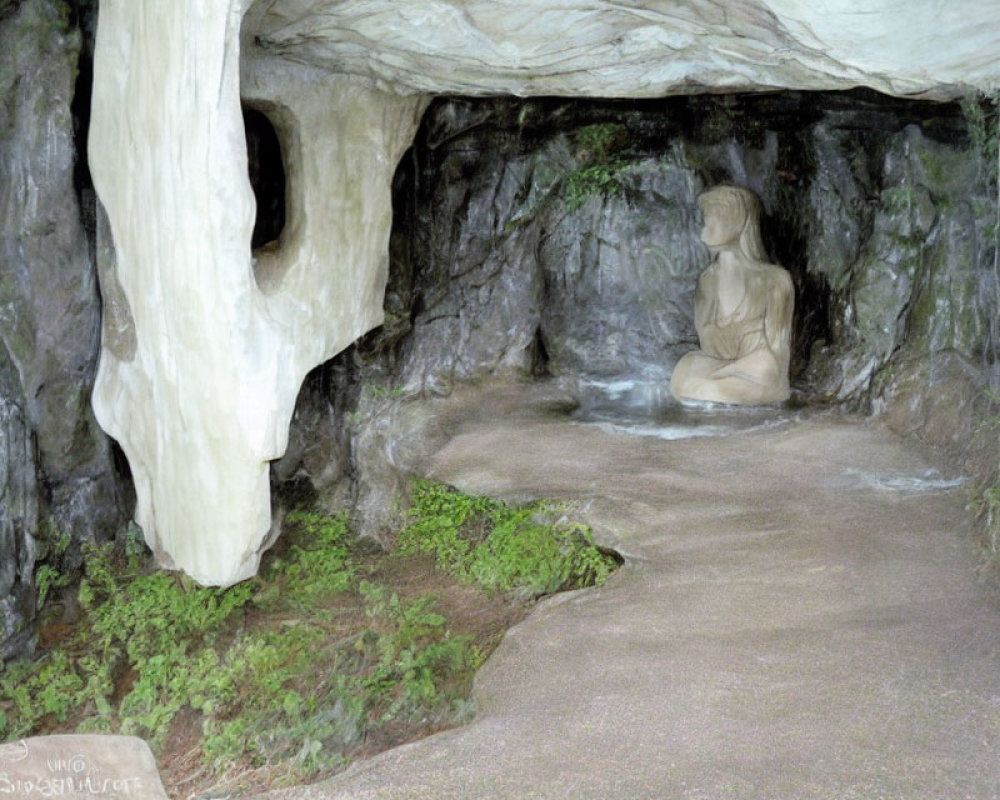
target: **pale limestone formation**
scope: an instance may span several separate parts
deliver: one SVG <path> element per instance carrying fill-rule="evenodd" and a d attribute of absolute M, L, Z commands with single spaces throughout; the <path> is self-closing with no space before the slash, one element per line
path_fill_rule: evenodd
<path fill-rule="evenodd" d="M 130 462 L 138 497 L 136 519 L 162 564 L 182 569 L 202 583 L 228 585 L 254 574 L 271 523 L 268 462 L 282 454 L 297 392 L 306 372 L 381 322 L 391 211 L 390 185 L 396 163 L 415 132 L 423 101 L 382 92 L 355 77 L 315 75 L 277 85 L 252 80 L 246 89 L 276 121 L 291 182 L 286 229 L 277 252 L 254 264 L 249 246 L 255 206 L 248 179 L 240 97 L 239 30 L 243 10 L 238 2 L 105 0 L 100 7 L 90 152 L 95 185 L 106 213 L 116 261 L 101 268 L 111 303 L 93 403 L 102 426 L 119 441 Z"/>
<path fill-rule="evenodd" d="M 718 258 L 699 277 L 695 300 L 695 321 L 701 349 L 685 355 L 676 365 L 671 380 L 671 392 L 679 399 L 735 404 L 764 404 L 784 401 L 790 396 L 788 375 L 794 292 L 789 272 L 767 262 L 759 232 L 760 201 L 747 189 L 723 185 L 701 195 L 699 201 L 704 217 L 703 241 Z"/>
<path fill-rule="evenodd" d="M 960 96 L 965 86 L 991 88 L 1000 83 L 1000 33 L 993 4 L 966 0 L 886 0 L 864 4 L 852 0 L 664 0 L 355 0 L 254 0 L 246 25 L 262 48 L 303 63 L 369 76 L 412 91 L 435 93 L 649 97 L 716 90 L 840 89 L 863 85 L 891 94 L 925 94 L 936 97 Z"/>

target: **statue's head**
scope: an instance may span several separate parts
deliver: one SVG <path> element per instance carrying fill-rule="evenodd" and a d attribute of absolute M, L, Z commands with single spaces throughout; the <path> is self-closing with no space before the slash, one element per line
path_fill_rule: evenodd
<path fill-rule="evenodd" d="M 760 233 L 761 204 L 755 193 L 740 187 L 723 185 L 708 190 L 699 195 L 698 200 L 705 222 L 702 238 L 709 247 L 718 248 L 737 243 L 742 254 L 755 261 L 768 261 Z"/>

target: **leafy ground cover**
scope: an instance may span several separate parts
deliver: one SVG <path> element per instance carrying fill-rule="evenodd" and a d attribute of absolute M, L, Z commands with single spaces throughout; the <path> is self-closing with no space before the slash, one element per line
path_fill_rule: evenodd
<path fill-rule="evenodd" d="M 88 554 L 82 581 L 71 587 L 56 574 L 46 572 L 47 616 L 36 661 L 8 664 L 0 676 L 0 740 L 57 732 L 114 732 L 141 736 L 151 743 L 171 798 L 197 798 L 221 787 L 229 793 L 315 779 L 334 773 L 353 760 L 468 720 L 474 711 L 469 700 L 472 676 L 508 627 L 523 617 L 538 596 L 602 582 L 616 565 L 615 559 L 593 546 L 588 529 L 568 521 L 556 506 L 540 503 L 514 508 L 489 498 L 471 497 L 437 484 L 417 482 L 409 522 L 391 553 L 355 539 L 346 518 L 306 511 L 289 514 L 281 544 L 268 554 L 257 578 L 224 590 L 201 587 L 177 574 L 156 570 L 136 548 L 94 549 Z"/>

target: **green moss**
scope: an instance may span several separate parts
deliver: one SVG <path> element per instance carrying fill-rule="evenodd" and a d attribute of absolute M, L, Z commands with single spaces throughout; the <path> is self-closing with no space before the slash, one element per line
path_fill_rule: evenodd
<path fill-rule="evenodd" d="M 411 523 L 399 534 L 398 545 L 403 552 L 432 554 L 441 569 L 465 581 L 476 584 L 489 591 L 520 591 L 535 596 L 602 583 L 616 566 L 616 562 L 594 545 L 588 528 L 566 521 L 555 506 L 547 503 L 536 503 L 514 508 L 490 498 L 469 496 L 441 484 L 419 481 L 414 484 L 414 503 L 411 513 Z"/>
<path fill-rule="evenodd" d="M 962 100 L 962 107 L 973 152 L 977 155 L 986 174 L 982 176 L 985 182 L 995 184 L 997 177 L 998 140 L 998 125 L 1000 125 L 1000 95 L 969 94 Z"/>
<path fill-rule="evenodd" d="M 924 141 L 916 153 L 922 175 L 921 180 L 934 195 L 937 201 L 950 205 L 954 198 L 966 194 L 971 177 L 969 173 L 969 161 L 965 153 L 953 149 L 940 147 L 932 148 Z"/>
<path fill-rule="evenodd" d="M 916 202 L 916 194 L 912 185 L 908 184 L 888 187 L 883 190 L 881 194 L 881 204 L 884 209 L 893 214 L 902 215 L 909 215 Z"/>
<path fill-rule="evenodd" d="M 1000 94 L 986 95 L 967 95 L 962 104 L 970 140 L 970 148 L 976 163 L 976 185 L 969 187 L 974 209 L 981 221 L 980 230 L 991 247 L 995 248 L 1000 237 L 1000 162 Z"/>
<path fill-rule="evenodd" d="M 605 123 L 582 127 L 575 135 L 576 159 L 582 165 L 564 175 L 562 186 L 562 196 L 568 210 L 578 210 L 592 197 L 607 197 L 621 193 L 625 186 L 620 175 L 629 163 L 621 155 L 628 145 L 629 139 L 626 126 L 615 123 Z"/>
<path fill-rule="evenodd" d="M 628 131 L 625 125 L 617 123 L 605 123 L 586 126 L 578 130 L 574 136 L 574 140 L 579 152 L 577 157 L 584 162 L 606 163 L 615 154 L 625 149 L 629 141 Z"/>
<path fill-rule="evenodd" d="M 620 175 L 625 163 L 615 162 L 597 164 L 581 168 L 567 175 L 563 187 L 563 196 L 568 210 L 578 210 L 592 197 L 606 197 L 620 194 L 624 188 Z"/>

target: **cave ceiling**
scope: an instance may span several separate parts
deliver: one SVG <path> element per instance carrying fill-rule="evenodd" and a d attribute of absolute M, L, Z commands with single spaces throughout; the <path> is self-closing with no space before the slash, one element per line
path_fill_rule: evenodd
<path fill-rule="evenodd" d="M 949 99 L 972 89 L 995 90 L 1000 83 L 1000 27 L 995 24 L 997 2 L 905 0 L 859 3 L 855 0 L 654 0 L 650 2 L 579 0 L 255 0 L 244 19 L 244 60 L 282 59 L 326 71 L 367 76 L 399 92 L 436 94 L 611 97 L 655 97 L 673 94 L 780 89 L 827 90 L 866 86 L 891 95 Z"/>

